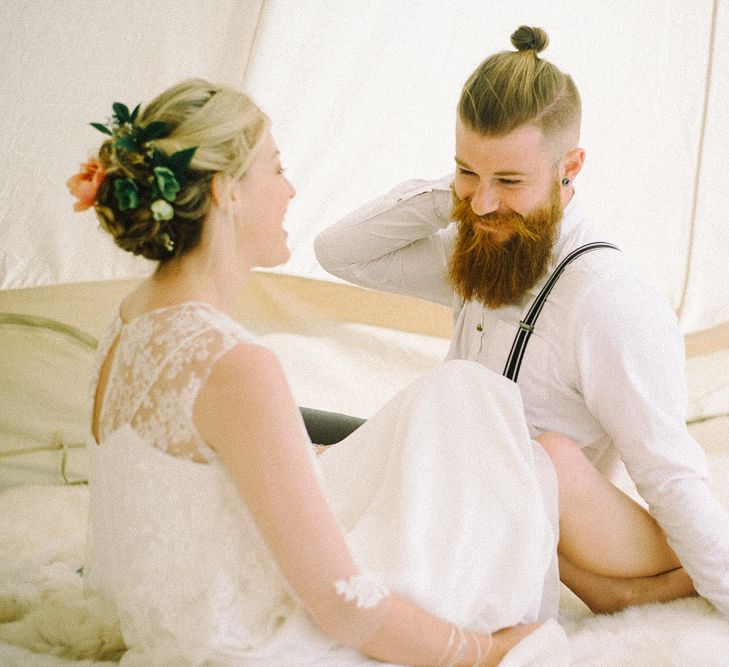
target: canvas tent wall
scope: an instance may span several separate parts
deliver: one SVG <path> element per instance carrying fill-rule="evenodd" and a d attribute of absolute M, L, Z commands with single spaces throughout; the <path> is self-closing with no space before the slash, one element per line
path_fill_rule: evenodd
<path fill-rule="evenodd" d="M 573 75 L 584 97 L 583 143 L 589 158 L 577 184 L 583 196 L 611 214 L 613 236 L 676 307 L 685 333 L 711 328 L 729 320 L 729 226 L 726 217 L 729 206 L 729 82 L 729 4 L 726 0 L 615 2 L 565 0 L 510 3 L 463 0 L 368 1 L 294 0 L 112 1 L 19 1 L 2 5 L 0 132 L 4 142 L 0 172 L 0 285 L 3 289 L 133 276 L 149 268 L 123 254 L 98 233 L 92 213 L 74 214 L 63 183 L 100 138 L 87 122 L 107 118 L 112 100 L 136 104 L 183 77 L 200 76 L 247 89 L 269 113 L 291 178 L 300 189 L 287 217 L 294 257 L 281 271 L 290 275 L 330 279 L 317 265 L 310 246 L 316 233 L 349 209 L 408 177 L 437 177 L 452 169 L 454 105 L 464 78 L 487 53 L 509 47 L 508 36 L 521 22 L 545 27 L 552 42 L 544 54 Z"/>

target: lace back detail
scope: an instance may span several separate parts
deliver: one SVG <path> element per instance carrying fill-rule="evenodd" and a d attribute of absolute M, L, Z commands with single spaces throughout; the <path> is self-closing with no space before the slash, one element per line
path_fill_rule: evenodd
<path fill-rule="evenodd" d="M 171 455 L 200 462 L 208 462 L 216 456 L 204 442 L 193 423 L 193 409 L 198 394 L 219 359 L 239 342 L 250 341 L 252 337 L 231 318 L 202 303 L 187 303 L 150 312 L 125 325 L 117 323 L 116 349 L 100 413 L 100 433 L 102 440 L 124 424 L 130 424 L 146 442 Z M 112 339 L 101 351 L 102 359 L 114 343 Z"/>

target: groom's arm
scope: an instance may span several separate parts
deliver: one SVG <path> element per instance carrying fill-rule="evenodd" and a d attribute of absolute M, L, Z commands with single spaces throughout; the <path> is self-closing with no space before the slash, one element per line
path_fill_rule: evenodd
<path fill-rule="evenodd" d="M 317 259 L 326 270 L 332 274 L 360 286 L 414 296 L 446 305 L 452 306 L 453 292 L 447 277 L 447 269 L 455 238 L 455 225 L 450 224 L 451 193 L 449 188 L 454 176 L 450 175 L 436 181 L 409 181 L 398 186 L 389 193 L 359 208 L 319 234 L 314 244 Z"/>

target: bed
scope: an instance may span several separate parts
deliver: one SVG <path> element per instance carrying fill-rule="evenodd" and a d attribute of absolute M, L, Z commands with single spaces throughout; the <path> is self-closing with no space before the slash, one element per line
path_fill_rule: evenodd
<path fill-rule="evenodd" d="M 0 293 L 0 382 L 4 392 L 0 408 L 0 665 L 115 665 L 125 649 L 113 611 L 83 596 L 81 575 L 88 492 L 85 482 L 84 438 L 87 420 L 87 391 L 95 345 L 114 306 L 135 281 L 113 281 L 5 291 Z M 411 299 L 381 295 L 352 287 L 256 272 L 242 292 L 236 315 L 280 355 L 299 405 L 363 416 L 370 416 L 387 397 L 442 359 L 448 346 L 450 315 L 447 310 Z M 729 622 L 701 598 L 631 608 L 618 614 L 595 616 L 565 588 L 561 595 L 560 619 L 568 632 L 574 665 L 646 666 L 729 665 Z M 708 454 L 714 491 L 728 509 L 729 503 L 729 330 L 722 327 L 687 338 L 690 428 Z M 634 494 L 626 475 L 617 482 Z"/>

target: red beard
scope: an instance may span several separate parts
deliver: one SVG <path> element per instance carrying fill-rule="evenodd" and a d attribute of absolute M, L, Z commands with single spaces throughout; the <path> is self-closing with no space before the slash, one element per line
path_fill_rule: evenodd
<path fill-rule="evenodd" d="M 524 217 L 517 213 L 477 215 L 472 211 L 469 200 L 461 200 L 453 193 L 452 219 L 458 222 L 458 234 L 454 251 L 449 264 L 449 278 L 456 292 L 465 300 L 476 300 L 491 308 L 499 308 L 517 302 L 545 273 L 557 235 L 562 213 L 559 184 L 555 181 L 548 203 L 535 209 Z M 479 222 L 511 234 L 506 240 L 499 241 L 502 235 L 479 229 L 475 224 Z"/>

